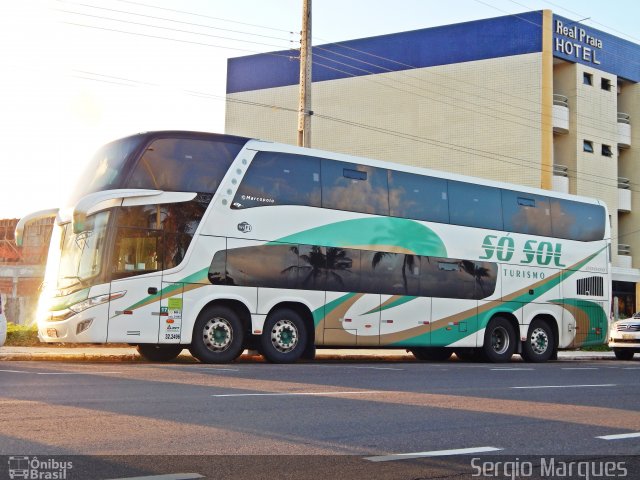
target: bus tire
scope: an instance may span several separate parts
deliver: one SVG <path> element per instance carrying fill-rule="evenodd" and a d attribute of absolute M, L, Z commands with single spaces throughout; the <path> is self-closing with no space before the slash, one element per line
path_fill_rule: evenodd
<path fill-rule="evenodd" d="M 484 341 L 482 349 L 483 356 L 490 362 L 495 363 L 503 363 L 509 361 L 515 351 L 516 343 L 515 331 L 510 321 L 503 317 L 495 317 L 490 321 L 485 330 Z"/>
<path fill-rule="evenodd" d="M 613 350 L 616 358 L 619 360 L 632 360 L 635 352 L 633 350 L 622 348 L 614 348 Z"/>
<path fill-rule="evenodd" d="M 145 344 L 141 344 L 137 346 L 138 353 L 146 360 L 157 362 L 168 362 L 177 358 L 184 348 L 182 345 L 167 345 Z"/>
<path fill-rule="evenodd" d="M 228 363 L 239 357 L 243 350 L 244 328 L 242 322 L 236 312 L 227 306 L 213 306 L 205 308 L 199 315 L 194 326 L 192 343 L 189 348 L 192 355 L 203 363 Z"/>
<path fill-rule="evenodd" d="M 417 360 L 422 361 L 444 361 L 450 358 L 453 352 L 451 349 L 442 347 L 415 347 L 408 350 L 414 355 Z"/>
<path fill-rule="evenodd" d="M 523 342 L 521 356 L 526 362 L 539 363 L 548 361 L 554 356 L 555 346 L 555 338 L 553 330 L 547 321 L 538 319 L 531 322 L 528 331 L 526 340 Z"/>
<path fill-rule="evenodd" d="M 301 358 L 305 360 L 309 360 L 310 361 L 315 360 L 316 352 L 316 346 L 314 345 L 310 342 L 308 342 L 307 346 L 304 352 L 302 353 Z"/>
<path fill-rule="evenodd" d="M 260 340 L 260 351 L 266 360 L 272 363 L 291 363 L 296 361 L 305 353 L 308 339 L 307 328 L 304 321 L 296 311 L 286 308 L 274 311 L 266 320 Z"/>

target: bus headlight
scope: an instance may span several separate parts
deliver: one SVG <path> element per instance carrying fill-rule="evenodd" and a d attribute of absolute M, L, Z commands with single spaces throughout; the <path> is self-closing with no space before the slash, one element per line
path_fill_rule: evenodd
<path fill-rule="evenodd" d="M 89 298 L 72 306 L 68 308 L 77 314 L 91 307 L 106 303 L 113 300 L 123 297 L 126 293 L 126 291 L 117 292 L 98 296 Z"/>

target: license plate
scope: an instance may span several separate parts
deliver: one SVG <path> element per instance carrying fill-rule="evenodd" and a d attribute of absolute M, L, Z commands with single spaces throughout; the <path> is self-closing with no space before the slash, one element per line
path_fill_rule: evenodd
<path fill-rule="evenodd" d="M 47 331 L 47 336 L 51 338 L 56 338 L 58 337 L 57 332 L 58 331 L 54 328 L 48 328 Z"/>
<path fill-rule="evenodd" d="M 631 334 L 622 334 L 622 339 L 627 340 L 633 340 L 635 337 L 635 335 Z"/>

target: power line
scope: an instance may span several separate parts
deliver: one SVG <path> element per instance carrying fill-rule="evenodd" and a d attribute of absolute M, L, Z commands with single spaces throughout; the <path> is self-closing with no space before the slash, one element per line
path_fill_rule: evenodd
<path fill-rule="evenodd" d="M 157 20 L 204 28 L 242 34 L 283 41 L 287 42 L 291 42 L 291 39 L 260 34 L 244 31 L 212 26 L 204 24 L 189 22 L 162 17 L 137 13 L 129 11 L 102 7 L 64 0 L 57 0 L 58 2 L 63 3 L 107 11 Z M 80 14 L 79 12 L 60 10 L 67 13 Z M 295 32 L 289 32 L 292 34 Z"/>
<path fill-rule="evenodd" d="M 298 58 L 282 53 L 266 52 L 235 47 L 211 44 L 200 42 L 153 35 L 110 28 L 65 21 L 61 23 L 78 27 L 88 28 L 125 34 L 136 36 L 165 40 L 210 47 L 218 48 L 251 53 L 262 53 L 262 54 L 288 58 Z M 253 44 L 257 42 L 249 42 Z"/>
<path fill-rule="evenodd" d="M 267 26 L 232 20 L 224 18 L 201 14 L 175 9 L 157 6 L 129 0 L 115 0 L 120 2 L 130 4 L 177 13 L 211 19 L 259 28 L 275 31 L 285 32 L 293 34 L 298 33 L 293 31 L 270 27 Z"/>
<path fill-rule="evenodd" d="M 530 165 L 526 159 L 471 147 L 404 132 L 400 132 L 382 127 L 378 127 L 323 114 L 316 111 L 313 116 L 327 120 L 390 135 L 395 137 L 427 144 L 478 157 L 495 160 L 522 168 L 540 171 L 541 168 Z M 211 98 L 231 103 L 267 108 L 273 110 L 297 113 L 297 109 L 259 102 L 237 99 L 205 92 L 190 90 L 181 90 L 185 94 L 202 98 Z M 144 85 L 161 86 L 156 84 L 96 73 L 77 70 L 83 75 L 74 75 L 75 77 L 87 80 L 98 81 L 132 87 L 134 83 Z M 607 177 L 570 170 L 580 180 L 596 185 L 600 185 L 610 188 L 617 187 L 617 178 Z M 610 183 L 594 180 L 588 177 L 611 181 Z M 541 169 L 549 173 L 553 173 L 552 169 Z M 631 188 L 630 191 L 639 191 Z M 93 77 L 105 77 L 104 79 Z"/>
<path fill-rule="evenodd" d="M 601 23 L 594 20 L 590 20 L 595 24 L 599 25 L 617 33 L 625 36 L 637 42 L 640 42 L 640 39 L 629 34 L 621 31 L 614 28 Z M 541 0 L 544 2 L 575 15 L 580 16 L 578 17 L 584 18 L 584 15 L 568 9 L 567 8 L 553 2 L 546 0 Z"/>
<path fill-rule="evenodd" d="M 529 122 L 536 122 L 525 125 L 517 122 L 513 124 L 524 126 L 541 131 L 540 123 L 528 117 L 524 117 L 515 113 L 507 112 L 488 106 L 478 104 L 466 99 L 465 105 L 469 104 L 484 109 L 479 111 L 431 97 L 426 97 L 417 93 L 400 89 L 383 83 L 369 80 L 383 85 L 436 102 L 441 103 L 499 120 L 512 121 L 512 120 L 489 114 L 486 110 L 491 110 L 503 115 L 505 114 Z M 397 73 L 401 76 L 424 83 L 423 79 L 402 72 L 398 72 L 383 66 L 346 55 L 338 53 L 326 48 L 315 46 L 315 50 L 325 51 L 349 59 L 389 72 Z M 610 142 L 612 138 L 618 136 L 617 127 L 612 127 L 610 131 L 599 128 L 601 122 L 595 123 L 597 119 L 581 114 L 576 114 L 580 118 L 594 122 L 586 125 L 610 135 L 608 136 L 594 136 L 594 138 Z M 494 104 L 499 104 L 535 115 L 544 116 L 540 110 L 532 110 L 518 106 L 489 97 L 477 96 Z M 380 73 L 343 62 L 316 53 L 316 57 L 371 75 L 376 75 Z M 438 92 L 434 92 L 426 88 L 394 79 L 393 83 L 399 83 L 408 87 L 430 93 L 435 93 L 439 96 L 449 98 L 455 101 L 458 98 Z M 362 76 L 344 70 L 323 65 L 324 67 L 353 77 Z M 465 94 L 468 94 L 463 90 L 447 87 L 452 90 Z M 549 120 L 553 120 L 553 115 L 547 115 Z"/>
<path fill-rule="evenodd" d="M 165 27 L 159 27 L 151 25 L 141 24 L 137 22 L 125 22 L 140 25 L 148 26 L 156 28 L 167 28 Z M 348 58 L 352 58 L 355 60 L 362 62 L 362 60 L 356 59 L 352 57 L 346 56 L 342 54 L 337 54 Z M 165 37 L 161 37 L 168 40 L 180 41 L 184 42 L 184 40 L 172 39 Z M 505 120 L 510 121 L 507 119 L 493 116 L 491 117 L 500 120 Z M 106 18 L 107 17 L 98 17 L 101 18 L 105 18 L 108 20 L 122 21 L 122 20 Z M 231 48 L 229 47 L 223 47 L 216 45 L 208 45 L 211 46 L 225 48 Z M 446 102 L 441 102 L 453 106 L 460 108 L 459 106 L 453 105 Z M 528 128 L 535 128 L 530 125 L 522 125 Z M 406 90 L 399 89 L 406 93 L 413 93 Z M 474 110 L 468 109 L 474 113 L 481 113 L 483 112 L 478 112 Z M 369 62 L 363 62 L 374 66 L 376 65 Z M 132 32 L 120 32 L 122 33 L 135 34 Z M 421 96 L 430 100 L 435 100 L 428 97 Z M 197 42 L 185 42 L 187 43 L 191 43 L 202 44 Z M 331 61 L 336 62 L 335 60 L 327 58 L 327 60 Z M 235 50 L 243 50 L 243 49 L 232 48 Z M 223 37 L 213 36 L 219 38 L 227 38 Z M 323 65 L 326 68 L 332 68 L 327 66 Z M 178 31 L 185 32 L 182 30 L 177 30 Z M 530 112 L 538 114 L 538 112 Z M 76 12 L 68 12 L 71 13 L 78 13 Z M 101 28 L 99 27 L 91 27 L 94 28 Z M 273 45 L 263 44 L 269 46 Z M 384 85 L 383 82 L 379 84 Z M 134 2 L 127 2 L 130 3 L 136 3 Z M 259 43 L 257 42 L 250 42 L 253 43 Z M 168 29 L 170 30 L 174 30 L 176 29 Z M 147 34 L 142 36 L 148 36 Z M 373 73 L 372 71 L 367 73 Z M 517 116 L 513 114 L 509 115 Z M 157 39 L 158 37 L 153 36 Z M 231 39 L 234 40 L 239 40 L 237 39 Z M 529 119 L 524 118 L 528 121 Z M 353 68 L 358 68 L 357 66 Z M 523 118 L 522 116 L 518 118 Z M 600 178 L 605 178 L 604 176 Z M 475 104 L 473 105 L 480 106 Z M 341 63 L 343 62 L 339 62 L 337 63 Z M 609 138 L 606 139 L 609 140 Z M 362 70 L 364 69 L 359 69 Z M 422 95 L 417 95 L 420 96 Z M 482 107 L 485 108 L 487 107 Z M 518 124 L 521 125 L 523 124 Z"/>
<path fill-rule="evenodd" d="M 239 42 L 278 48 L 288 48 L 283 46 L 248 40 L 209 34 L 205 33 L 160 26 L 131 21 L 132 20 L 125 20 L 107 17 L 99 15 L 95 15 L 65 10 L 59 10 L 60 12 L 104 20 L 151 28 L 172 31 L 172 32 L 185 33 L 192 35 L 196 35 Z"/>
<path fill-rule="evenodd" d="M 393 89 L 403 92 L 406 92 L 403 89 L 390 85 L 368 78 L 364 80 L 374 83 Z M 315 64 L 322 68 L 326 68 L 332 70 L 337 70 L 343 73 L 349 73 L 324 64 L 316 61 Z M 535 130 L 543 131 L 541 128 L 523 124 L 515 122 L 511 122 L 521 126 Z M 587 175 L 608 180 L 611 180 L 611 177 L 605 177 L 600 175 L 592 174 L 583 174 L 581 175 Z M 509 121 L 489 114 L 484 114 L 494 119 Z M 569 172 L 574 173 L 578 175 L 577 170 L 572 169 L 568 169 Z M 483 113 L 470 109 L 465 109 L 475 113 Z M 411 92 L 407 92 L 418 96 L 422 96 Z M 502 156 L 504 155 L 497 153 L 493 154 Z M 446 102 L 441 102 L 449 105 L 451 105 Z M 319 117 L 319 115 L 315 114 L 314 115 Z M 615 179 L 616 183 L 617 186 L 617 179 Z M 524 166 L 529 166 L 525 165 L 521 165 Z"/>
<path fill-rule="evenodd" d="M 455 78 L 440 72 L 424 69 L 425 75 L 441 77 L 456 82 L 467 84 L 477 89 L 478 87 L 491 92 L 499 93 L 501 96 L 514 98 L 522 102 L 527 102 L 539 107 L 539 102 L 500 90 L 493 89 L 484 85 L 475 84 L 456 77 Z M 340 56 L 387 71 L 396 73 L 418 81 L 423 81 L 423 79 L 416 78 L 401 71 L 394 70 L 383 66 L 325 48 L 327 46 L 315 46 L 315 50 L 323 50 L 331 53 Z M 408 70 L 411 69 L 416 70 L 419 68 L 412 65 L 397 61 L 393 59 L 358 49 L 339 43 L 334 43 L 330 46 L 339 46 L 343 48 L 404 67 Z M 507 102 L 503 102 L 492 97 L 476 95 L 478 98 L 482 98 L 492 102 L 505 105 L 513 109 L 516 109 L 535 114 L 542 115 L 540 111 L 532 110 L 522 107 L 513 105 Z M 600 129 L 600 118 L 591 117 L 583 114 L 578 114 L 578 117 L 592 122 L 590 126 L 596 129 Z M 448 85 L 444 85 L 447 89 L 464 93 L 468 93 L 463 90 L 456 89 Z M 617 137 L 617 129 L 612 129 L 610 132 L 605 130 L 605 132 Z M 363 69 L 359 69 L 369 74 L 375 74 L 380 73 L 370 71 Z M 607 141 L 611 141 L 610 137 L 595 137 Z M 338 69 L 334 69 L 351 76 L 357 76 L 355 75 Z M 342 63 L 326 57 L 322 57 L 335 63 Z M 481 107 L 499 111 L 490 107 L 483 106 Z M 523 118 L 511 113 L 506 113 L 519 118 Z M 348 65 L 353 68 L 358 69 L 356 66 Z"/>
<path fill-rule="evenodd" d="M 138 25 L 147 26 L 153 28 L 158 28 L 181 32 L 184 33 L 192 33 L 198 35 L 202 35 L 211 36 L 215 38 L 222 38 L 231 40 L 259 44 L 273 47 L 277 47 L 279 46 L 262 43 L 213 35 L 203 34 L 196 32 L 186 32 L 182 30 L 145 24 L 123 20 L 100 16 L 96 16 L 77 12 L 63 11 L 64 12 L 81 15 L 116 21 Z M 324 50 L 333 54 L 360 62 L 369 65 L 389 71 L 393 70 L 366 61 L 321 47 L 316 47 L 317 49 Z M 530 110 L 522 107 L 517 106 L 515 107 L 507 103 L 491 98 L 481 97 L 489 100 L 493 103 L 497 103 L 505 105 L 537 115 L 542 115 L 539 111 Z M 501 112 L 491 107 L 474 104 L 472 104 L 481 108 L 497 111 L 499 113 L 506 114 L 523 120 L 529 122 L 530 118 L 524 117 L 508 112 Z M 391 59 L 367 53 L 368 52 L 361 52 L 388 61 L 399 63 Z M 170 21 L 174 21 L 174 20 L 158 17 L 143 15 L 141 16 Z M 604 133 L 609 133 L 613 136 L 617 136 L 617 130 L 613 129 L 609 132 L 605 130 Z M 349 65 L 326 57 L 322 57 L 329 61 L 335 62 L 347 66 Z M 610 137 L 600 137 L 596 136 L 593 138 L 601 139 L 607 142 L 610 142 Z M 427 89 L 411 85 L 411 88 L 417 88 L 421 90 L 429 92 Z M 135 13 L 127 12 L 120 10 L 114 10 L 122 13 L 130 13 L 134 15 L 141 15 Z M 418 79 L 407 74 L 401 73 L 403 75 L 416 80 Z M 597 120 L 581 115 L 580 116 L 589 120 Z M 367 73 L 376 73 L 363 69 L 359 69 Z M 446 103 L 441 100 L 433 99 L 431 100 L 442 103 Z M 79 5 L 85 5 L 75 2 L 64 2 Z M 479 112 L 468 109 L 475 113 L 484 114 L 484 111 Z M 599 129 L 600 125 L 592 125 L 594 128 Z M 452 90 L 461 91 L 448 86 L 446 87 Z M 203 26 L 206 28 L 217 28 L 215 27 Z M 492 118 L 500 119 L 498 117 L 492 116 Z M 177 22 L 191 24 L 188 22 Z M 530 128 L 535 128 L 532 124 Z M 57 0 L 63 2 L 66 0 Z M 98 9 L 103 7 L 94 7 Z M 500 93 L 504 95 L 505 91 Z M 245 32 L 237 32 L 241 34 Z M 358 69 L 354 65 L 353 68 Z M 107 10 L 112 10 L 114 9 L 104 9 Z M 447 97 L 447 95 L 440 95 Z M 458 107 L 459 108 L 466 108 L 464 107 Z"/>

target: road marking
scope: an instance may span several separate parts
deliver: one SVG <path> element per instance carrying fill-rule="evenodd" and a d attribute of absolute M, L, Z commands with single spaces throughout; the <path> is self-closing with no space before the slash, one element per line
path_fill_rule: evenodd
<path fill-rule="evenodd" d="M 381 456 L 365 457 L 364 459 L 374 462 L 393 461 L 429 457 L 434 457 L 458 455 L 463 455 L 481 453 L 491 452 L 503 450 L 502 448 L 490 447 L 476 447 L 474 448 L 468 448 L 445 450 L 408 453 L 396 454 Z"/>
<path fill-rule="evenodd" d="M 640 437 L 640 432 L 633 432 L 635 433 L 617 434 L 601 436 L 597 436 L 594 438 L 597 438 L 605 440 L 615 440 L 632 438 L 636 438 Z"/>
<path fill-rule="evenodd" d="M 190 369 L 200 371 L 232 371 L 237 372 L 241 369 L 233 368 L 211 367 L 208 367 L 204 365 L 199 365 L 197 366 L 178 366 L 184 369 Z M 172 365 L 170 366 L 174 367 L 177 365 Z"/>
<path fill-rule="evenodd" d="M 534 389 L 557 388 L 575 388 L 598 387 L 615 387 L 617 384 L 595 384 L 591 385 L 558 385 L 536 386 L 523 386 L 509 387 L 512 389 Z"/>
<path fill-rule="evenodd" d="M 95 373 L 91 372 L 37 372 L 37 375 L 92 375 Z M 103 374 L 118 374 L 122 372 L 98 372 L 96 373 Z"/>
<path fill-rule="evenodd" d="M 391 370 L 402 371 L 406 370 L 401 368 L 385 367 L 368 367 L 363 366 L 359 367 L 352 367 L 350 368 L 359 369 L 364 369 L 383 370 Z"/>
<path fill-rule="evenodd" d="M 0 372 L 11 373 L 33 373 L 28 371 L 24 371 L 12 370 L 2 369 Z"/>
<path fill-rule="evenodd" d="M 513 367 L 515 368 L 492 368 L 489 370 L 494 371 L 532 371 L 535 369 L 533 368 L 519 368 Z"/>
<path fill-rule="evenodd" d="M 563 370 L 597 370 L 600 368 L 594 367 L 564 367 L 560 369 Z"/>
<path fill-rule="evenodd" d="M 624 368 L 622 369 L 624 370 L 640 370 L 640 367 L 626 367 Z"/>
<path fill-rule="evenodd" d="M 256 393 L 234 394 L 215 394 L 210 396 L 215 397 L 238 397 L 261 396 L 313 396 L 348 395 L 362 395 L 371 394 L 388 393 L 390 392 L 376 391 L 335 391 L 333 392 L 293 392 L 271 393 Z"/>
<path fill-rule="evenodd" d="M 188 480 L 192 479 L 205 478 L 205 477 L 199 474 L 195 473 L 177 473 L 175 474 L 156 475 L 150 476 L 126 477 L 115 479 L 109 479 L 112 480 Z"/>

